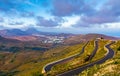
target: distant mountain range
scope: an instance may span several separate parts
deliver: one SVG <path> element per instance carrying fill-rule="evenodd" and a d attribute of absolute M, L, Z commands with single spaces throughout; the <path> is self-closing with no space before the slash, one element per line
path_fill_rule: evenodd
<path fill-rule="evenodd" d="M 0 43 L 19 43 L 20 41 L 15 39 L 3 38 L 5 37 L 0 36 Z"/>
<path fill-rule="evenodd" d="M 16 29 L 10 29 L 0 30 L 0 35 L 3 36 L 20 36 L 33 35 L 45 35 L 50 36 L 61 35 L 61 36 L 65 35 L 66 36 L 71 34 L 62 33 L 58 33 L 50 32 L 43 32 L 39 31 L 34 28 L 27 28 L 29 29 L 22 31 L 24 30 Z"/>
<path fill-rule="evenodd" d="M 82 41 L 87 41 L 99 38 L 101 38 L 109 40 L 116 40 L 120 39 L 120 38 L 109 36 L 101 34 L 94 34 L 90 33 L 92 34 L 79 35 L 72 36 L 64 41 L 65 44 L 69 44 L 73 43 L 72 44 L 77 43 L 84 42 Z"/>
<path fill-rule="evenodd" d="M 30 28 L 24 31 L 19 29 L 12 29 L 0 30 L 0 35 L 3 36 L 26 36 L 35 34 L 39 34 L 43 35 L 44 33 L 44 35 L 49 34 L 49 33 L 37 31 L 37 30 L 33 28 Z"/>
<path fill-rule="evenodd" d="M 6 38 L 15 39 L 22 41 L 30 41 L 41 40 L 39 41 L 46 39 L 46 37 L 51 36 L 62 36 L 66 38 L 70 36 L 73 36 L 73 34 L 60 33 L 46 32 L 42 32 L 37 30 L 33 28 L 30 28 L 24 31 L 19 29 L 12 29 L 0 30 L 0 36 L 2 36 Z"/>
<path fill-rule="evenodd" d="M 3 36 L 1 38 L 3 39 L 4 36 L 7 40 L 8 37 L 8 39 L 12 39 L 13 41 L 13 39 L 21 41 L 38 41 L 36 40 L 42 41 L 48 38 L 48 36 L 51 37 L 52 36 L 63 37 L 67 38 L 64 40 L 64 43 L 70 44 L 73 43 L 79 43 L 85 41 L 87 41 L 93 39 L 100 38 L 101 37 L 105 39 L 115 40 L 119 39 L 118 38 L 110 36 L 108 36 L 101 34 L 91 34 L 79 35 L 71 34 L 61 33 L 43 32 L 37 30 L 33 28 L 30 28 L 24 31 L 19 29 L 12 29 L 0 30 L 0 36 Z"/>

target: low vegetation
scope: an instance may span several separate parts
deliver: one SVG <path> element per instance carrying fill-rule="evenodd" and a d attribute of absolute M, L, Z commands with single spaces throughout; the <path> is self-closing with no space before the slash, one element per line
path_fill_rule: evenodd
<path fill-rule="evenodd" d="M 113 49 L 114 49 L 115 54 L 113 58 L 108 60 L 104 63 L 99 65 L 96 65 L 90 68 L 89 68 L 78 75 L 81 76 L 119 76 L 120 74 L 120 49 L 119 51 L 120 45 L 120 41 L 117 42 L 110 47 Z"/>
<path fill-rule="evenodd" d="M 53 48 L 47 51 L 36 51 L 32 50 L 34 51 L 30 50 L 32 51 L 28 50 L 24 51 L 25 50 L 14 52 L 2 52 L 1 50 L 0 55 L 0 59 L 1 57 L 0 64 L 0 70 L 4 72 L 4 73 L 8 73 L 8 72 L 16 70 L 17 71 L 19 72 L 15 73 L 16 76 L 41 76 L 44 74 L 41 74 L 41 72 L 43 68 L 47 63 L 58 60 L 64 58 L 65 58 L 72 55 L 76 54 L 80 52 L 84 44 L 85 43 L 81 43 L 81 44 L 72 45 L 68 46 L 59 46 L 55 48 Z"/>
<path fill-rule="evenodd" d="M 65 46 L 61 48 L 62 47 L 57 47 L 43 53 L 44 54 L 40 56 L 42 56 L 41 60 L 40 58 L 37 63 L 31 62 L 23 65 L 17 68 L 20 72 L 21 71 L 18 75 L 19 76 L 31 76 L 31 73 L 37 72 L 36 71 L 41 73 L 41 72 L 43 68 L 46 64 L 51 62 L 54 61 L 65 58 L 69 56 L 74 55 L 74 54 L 79 53 L 82 48 L 82 46 L 85 44 L 76 44 L 78 45 L 70 46 Z"/>
<path fill-rule="evenodd" d="M 10 45 L 5 46 L 5 43 L 4 45 L 0 45 L 0 71 L 0 76 L 9 76 L 13 75 L 18 76 L 41 76 L 48 75 L 53 76 L 60 73 L 64 72 L 77 67 L 84 65 L 102 58 L 106 53 L 108 51 L 104 50 L 104 45 L 105 45 L 110 42 L 107 40 L 100 40 L 99 43 L 99 48 L 95 56 L 91 59 L 93 60 L 87 60 L 93 51 L 94 49 L 94 41 L 90 41 L 86 47 L 85 50 L 84 54 L 83 54 L 72 59 L 63 63 L 55 65 L 50 72 L 46 73 L 47 74 L 42 74 L 41 72 L 44 66 L 49 63 L 60 59 L 66 58 L 66 57 L 74 55 L 80 53 L 85 43 L 78 44 L 72 45 L 62 46 L 58 46 L 54 48 L 52 48 L 47 51 L 39 51 L 44 49 L 38 48 L 42 46 L 36 46 L 36 47 L 29 45 L 31 46 L 25 46 L 23 45 L 18 47 L 26 47 L 25 48 L 25 49 L 23 48 L 19 51 L 16 51 L 18 46 L 11 45 L 11 47 L 7 48 Z M 115 53 L 114 58 L 111 59 L 106 61 L 106 62 L 100 65 L 96 65 L 86 70 L 79 74 L 79 76 L 101 76 L 101 74 L 104 76 L 111 76 L 109 75 L 115 76 L 119 76 L 120 74 L 119 72 L 120 68 L 120 41 L 118 41 L 118 42 L 111 46 L 111 48 L 115 50 Z M 2 50 L 4 50 L 4 48 L 9 49 L 9 48 L 14 49 L 15 52 L 5 51 L 6 52 L 1 51 Z M 25 50 L 26 48 L 28 49 L 26 50 Z M 36 49 L 37 51 L 35 51 Z"/>
<path fill-rule="evenodd" d="M 48 74 L 50 75 L 54 75 L 58 73 L 59 73 L 72 69 L 81 65 L 85 62 L 85 57 L 86 57 L 93 51 L 94 47 L 94 41 L 90 41 L 92 42 L 89 42 L 85 49 L 85 53 L 70 60 L 66 62 L 59 64 L 55 65 L 52 69 Z M 88 49 L 89 49 L 89 50 L 88 51 Z M 79 52 L 80 54 L 80 51 Z"/>
<path fill-rule="evenodd" d="M 101 58 L 105 55 L 107 51 L 105 50 L 104 49 L 105 44 L 109 41 L 104 40 L 100 40 L 99 43 L 99 47 L 96 53 L 96 55 L 91 59 L 93 60 L 89 60 L 89 58 L 92 53 L 94 49 L 94 41 L 90 41 L 86 47 L 84 53 L 81 55 L 74 58 L 73 59 L 63 63 L 55 65 L 52 69 L 48 74 L 54 75 L 60 73 L 64 72 L 77 67 L 87 64 L 93 61 L 95 61 Z"/>

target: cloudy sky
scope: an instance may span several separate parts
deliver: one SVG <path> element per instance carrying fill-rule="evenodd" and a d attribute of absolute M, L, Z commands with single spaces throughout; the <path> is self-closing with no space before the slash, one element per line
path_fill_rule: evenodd
<path fill-rule="evenodd" d="M 120 0 L 0 0 L 0 29 L 7 29 L 18 28 L 24 30 L 30 28 L 35 28 L 41 31 L 53 32 L 57 32 L 76 33 L 84 34 L 87 33 L 98 33 L 105 34 L 113 36 L 120 36 Z"/>

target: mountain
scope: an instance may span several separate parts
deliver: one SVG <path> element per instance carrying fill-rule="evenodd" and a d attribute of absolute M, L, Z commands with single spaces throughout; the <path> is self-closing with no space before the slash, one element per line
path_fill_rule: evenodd
<path fill-rule="evenodd" d="M 54 36 L 58 37 L 62 37 L 67 38 L 71 36 L 72 35 L 74 34 L 59 33 L 46 32 L 42 32 L 37 30 L 34 28 L 27 28 L 29 29 L 22 31 L 24 30 L 16 29 L 12 29 L 0 30 L 0 35 L 6 38 L 15 39 L 22 41 L 36 41 L 37 40 L 42 41 L 46 39 L 48 39 L 48 37 L 51 38 L 49 37 L 54 37 Z"/>
<path fill-rule="evenodd" d="M 58 33 L 46 32 L 39 31 L 34 28 L 29 28 L 24 32 L 26 32 L 32 35 L 56 35 Z"/>
<path fill-rule="evenodd" d="M 43 32 L 39 31 L 34 28 L 27 28 L 29 29 L 22 31 L 24 30 L 16 29 L 10 29 L 0 30 L 0 35 L 3 36 L 25 36 L 28 35 L 26 36 L 31 35 L 49 35 L 47 36 L 52 35 L 57 35 L 57 33 L 47 32 Z"/>
<path fill-rule="evenodd" d="M 25 32 L 29 33 L 30 34 L 35 34 L 36 33 L 37 34 L 41 32 L 39 31 L 34 28 L 28 28 Z"/>
<path fill-rule="evenodd" d="M 0 30 L 0 35 L 3 36 L 17 36 L 30 35 L 30 34 L 26 32 L 19 29 L 7 29 L 5 30 Z"/>
<path fill-rule="evenodd" d="M 101 37 L 105 39 L 114 40 L 118 39 L 118 38 L 110 36 L 108 36 L 101 34 L 93 34 L 95 33 L 91 34 L 79 35 L 72 34 L 66 33 L 68 34 L 64 33 L 57 33 L 47 32 L 43 32 L 39 31 L 34 28 L 27 28 L 29 29 L 22 31 L 24 30 L 16 29 L 12 29 L 0 30 L 0 35 L 6 38 L 7 38 L 23 41 L 43 41 L 49 38 L 64 37 L 65 40 L 64 41 L 65 44 L 77 43 L 81 43 L 81 42 L 90 40 L 98 38 L 102 38 Z"/>
<path fill-rule="evenodd" d="M 87 34 L 83 35 L 76 35 L 72 36 L 64 41 L 65 44 L 71 44 L 80 43 L 85 41 L 92 40 L 97 38 L 101 38 L 111 40 L 118 40 L 119 38 L 114 37 L 101 34 Z"/>
<path fill-rule="evenodd" d="M 47 32 L 38 31 L 37 29 L 33 28 L 27 28 L 29 29 L 22 31 L 24 30 L 16 29 L 10 29 L 0 30 L 0 35 L 3 36 L 24 36 L 28 35 L 26 36 L 30 35 L 34 35 L 35 37 L 35 35 L 39 36 L 39 35 L 52 36 L 64 36 L 73 35 L 71 34 L 61 33 Z"/>
<path fill-rule="evenodd" d="M 15 39 L 3 38 L 5 37 L 0 36 L 0 43 L 19 43 L 20 41 Z"/>
<path fill-rule="evenodd" d="M 12 37 L 11 35 L 10 37 L 6 37 L 6 38 L 19 40 L 22 41 L 36 41 L 37 39 L 37 37 L 35 36 L 14 36 Z"/>
<path fill-rule="evenodd" d="M 20 41 L 40 41 L 41 42 L 47 39 L 46 37 L 37 36 L 29 35 L 31 36 L 27 35 L 29 36 L 25 35 L 27 36 L 12 36 L 6 37 L 6 38 L 19 40 Z"/>

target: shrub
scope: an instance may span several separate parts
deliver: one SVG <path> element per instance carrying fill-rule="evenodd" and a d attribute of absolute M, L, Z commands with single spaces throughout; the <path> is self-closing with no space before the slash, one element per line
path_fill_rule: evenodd
<path fill-rule="evenodd" d="M 116 49 L 120 51 L 120 46 Z"/>
<path fill-rule="evenodd" d="M 45 76 L 39 72 L 34 72 L 33 71 L 32 76 Z"/>

